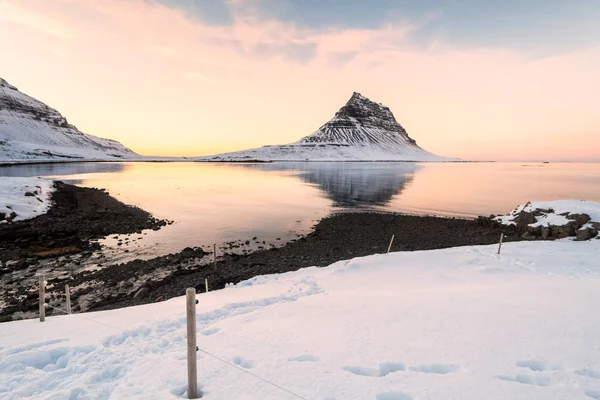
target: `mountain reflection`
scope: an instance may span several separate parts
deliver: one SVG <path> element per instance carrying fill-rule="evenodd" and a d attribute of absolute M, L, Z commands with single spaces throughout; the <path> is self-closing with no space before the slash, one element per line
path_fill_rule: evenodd
<path fill-rule="evenodd" d="M 0 166 L 0 176 L 11 177 L 49 176 L 83 174 L 94 173 L 117 172 L 121 172 L 130 167 L 127 163 L 103 163 L 95 162 L 93 163 L 56 163 L 36 164 L 16 165 Z"/>
<path fill-rule="evenodd" d="M 321 162 L 285 162 L 279 163 L 252 164 L 237 164 L 246 168 L 258 169 L 264 171 L 289 171 L 303 181 L 314 185 L 323 191 L 328 199 L 333 200 L 333 206 L 349 208 L 376 206 L 384 206 L 396 195 L 400 194 L 407 184 L 412 182 L 415 172 L 422 167 L 414 163 Z"/>

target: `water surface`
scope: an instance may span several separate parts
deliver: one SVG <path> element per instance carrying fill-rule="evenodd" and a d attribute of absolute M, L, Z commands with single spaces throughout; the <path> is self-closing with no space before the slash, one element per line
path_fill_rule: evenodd
<path fill-rule="evenodd" d="M 159 218 L 174 220 L 174 224 L 157 231 L 147 231 L 144 238 L 129 246 L 130 254 L 116 253 L 125 258 L 146 257 L 178 251 L 185 247 L 256 237 L 268 243 L 282 243 L 308 231 L 320 219 L 333 212 L 363 210 L 394 211 L 419 214 L 466 217 L 508 212 L 518 204 L 533 200 L 578 199 L 600 201 L 600 164 L 588 163 L 357 163 L 316 162 L 242 164 L 198 163 L 93 163 L 43 164 L 1 167 L 0 176 L 44 176 L 83 186 L 105 188 L 110 194 L 123 202 L 141 207 Z M 117 250 L 116 239 L 108 238 L 103 243 Z"/>

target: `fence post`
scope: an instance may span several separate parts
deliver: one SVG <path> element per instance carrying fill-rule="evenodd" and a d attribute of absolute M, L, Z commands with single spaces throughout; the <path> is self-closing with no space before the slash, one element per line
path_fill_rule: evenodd
<path fill-rule="evenodd" d="M 205 290 L 207 294 L 209 290 L 208 284 L 208 281 L 206 277 L 205 279 Z"/>
<path fill-rule="evenodd" d="M 213 246 L 213 264 L 214 270 L 215 272 L 217 268 L 216 265 L 216 256 L 217 258 L 216 242 Z"/>
<path fill-rule="evenodd" d="M 70 291 L 70 287 L 67 283 L 65 286 L 66 302 L 66 312 L 69 314 L 71 314 L 71 304 Z"/>
<path fill-rule="evenodd" d="M 503 240 L 503 233 L 501 233 L 499 245 L 497 254 L 500 254 L 502 244 Z"/>
<path fill-rule="evenodd" d="M 45 277 L 42 273 L 39 278 L 39 312 L 40 322 L 44 322 L 45 320 Z"/>
<path fill-rule="evenodd" d="M 387 250 L 387 253 L 389 253 L 394 239 L 394 235 L 392 235 L 390 243 Z"/>
<path fill-rule="evenodd" d="M 196 326 L 196 292 L 195 288 L 188 288 L 186 291 L 186 306 L 187 328 L 187 355 L 188 377 L 188 399 L 196 399 L 198 395 L 197 384 L 197 359 Z"/>

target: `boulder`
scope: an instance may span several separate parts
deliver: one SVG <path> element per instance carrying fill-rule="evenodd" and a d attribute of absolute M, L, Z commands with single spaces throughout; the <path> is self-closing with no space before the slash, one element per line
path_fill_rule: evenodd
<path fill-rule="evenodd" d="M 583 241 L 591 239 L 597 236 L 599 232 L 595 229 L 591 227 L 585 227 L 587 228 L 582 228 L 576 231 L 576 240 L 579 241 Z"/>
<path fill-rule="evenodd" d="M 536 238 L 533 234 L 527 231 L 520 236 L 524 239 L 529 240 L 535 240 Z"/>
<path fill-rule="evenodd" d="M 578 213 L 580 214 L 570 214 L 565 217 L 570 220 L 574 220 L 578 225 L 578 227 L 580 227 L 584 225 L 590 221 L 591 217 L 587 214 L 583 213 Z"/>
<path fill-rule="evenodd" d="M 147 295 L 150 291 L 151 290 L 147 287 L 142 287 L 133 295 L 133 299 L 140 299 Z"/>
<path fill-rule="evenodd" d="M 550 227 L 546 226 L 542 226 L 544 227 L 541 227 L 541 235 L 542 239 L 547 239 L 550 237 L 551 233 Z"/>
<path fill-rule="evenodd" d="M 528 225 L 525 230 L 535 236 L 541 236 L 542 232 L 542 226 L 540 225 L 534 226 L 530 226 Z"/>
<path fill-rule="evenodd" d="M 515 219 L 516 227 L 521 230 L 525 230 L 529 224 L 534 224 L 537 220 L 534 214 L 529 212 L 523 211 L 521 211 L 517 216 Z"/>

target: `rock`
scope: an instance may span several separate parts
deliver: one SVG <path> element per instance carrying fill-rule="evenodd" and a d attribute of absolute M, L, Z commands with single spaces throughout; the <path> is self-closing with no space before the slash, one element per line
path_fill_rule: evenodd
<path fill-rule="evenodd" d="M 591 239 L 597 236 L 599 232 L 595 229 L 590 227 L 588 227 L 577 230 L 576 235 L 576 240 L 579 241 L 583 241 Z"/>
<path fill-rule="evenodd" d="M 249 239 L 248 241 L 247 239 L 245 242 L 246 245 L 249 245 L 250 243 Z"/>
<path fill-rule="evenodd" d="M 29 197 L 34 197 L 35 195 L 34 193 L 27 191 L 29 192 L 25 192 L 24 195 L 24 196 Z"/>
<path fill-rule="evenodd" d="M 550 236 L 550 227 L 544 226 L 542 227 L 541 228 L 541 235 L 542 239 L 548 239 Z"/>
<path fill-rule="evenodd" d="M 582 213 L 578 214 L 570 214 L 565 217 L 570 220 L 574 220 L 577 224 L 579 228 L 589 222 L 591 218 L 588 214 Z"/>
<path fill-rule="evenodd" d="M 516 216 L 515 221 L 517 229 L 524 230 L 526 229 L 528 225 L 537 222 L 537 220 L 534 214 L 529 212 L 523 211 L 521 211 L 517 217 Z"/>
<path fill-rule="evenodd" d="M 142 287 L 134 294 L 133 299 L 140 299 L 147 295 L 149 293 L 150 289 L 147 287 Z"/>
<path fill-rule="evenodd" d="M 533 234 L 527 231 L 520 236 L 524 239 L 529 240 L 535 240 L 536 238 Z"/>
<path fill-rule="evenodd" d="M 592 222 L 590 223 L 593 228 L 599 231 L 600 231 L 600 222 Z"/>
<path fill-rule="evenodd" d="M 12 222 L 17 216 L 16 212 L 12 211 L 8 216 L 5 216 L 5 220 L 9 222 Z"/>
<path fill-rule="evenodd" d="M 17 270 L 20 270 L 25 269 L 29 267 L 29 263 L 24 259 L 22 259 L 18 261 L 14 264 L 13 268 Z"/>
<path fill-rule="evenodd" d="M 535 236 L 541 236 L 542 233 L 541 232 L 542 227 L 541 225 L 533 226 L 529 226 L 529 224 L 525 230 Z"/>

